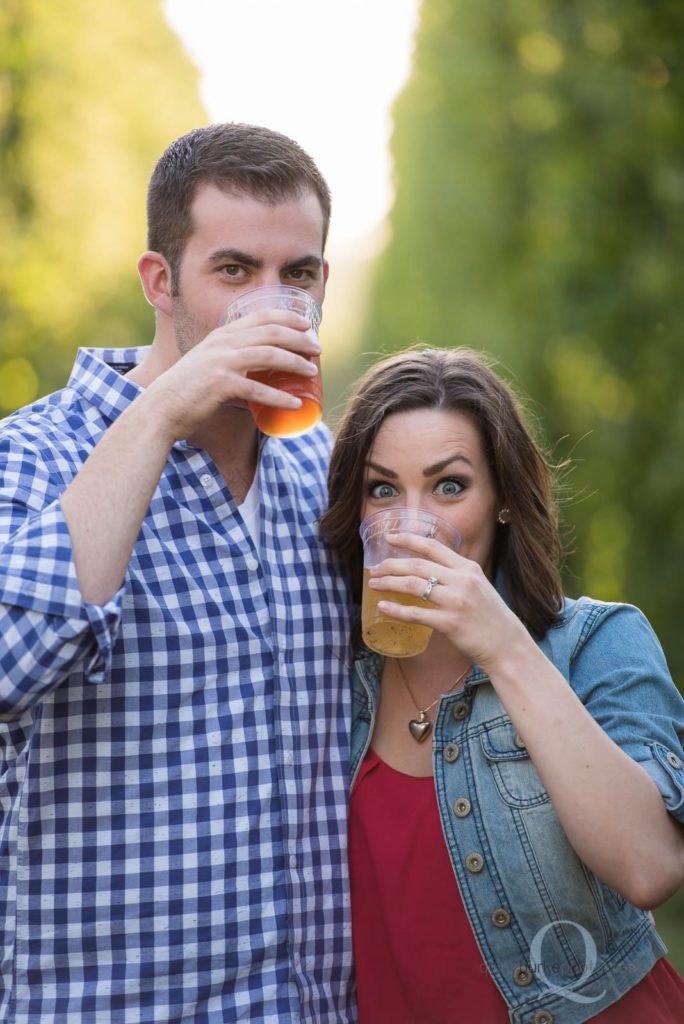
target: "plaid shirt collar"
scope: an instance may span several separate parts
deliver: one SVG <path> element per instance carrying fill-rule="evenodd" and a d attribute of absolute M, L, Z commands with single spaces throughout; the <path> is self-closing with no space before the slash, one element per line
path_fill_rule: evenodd
<path fill-rule="evenodd" d="M 104 419 L 109 422 L 114 421 L 142 391 L 141 387 L 123 375 L 143 360 L 148 348 L 130 348 L 117 349 L 99 349 L 83 348 L 79 349 L 67 386 L 96 407 Z"/>

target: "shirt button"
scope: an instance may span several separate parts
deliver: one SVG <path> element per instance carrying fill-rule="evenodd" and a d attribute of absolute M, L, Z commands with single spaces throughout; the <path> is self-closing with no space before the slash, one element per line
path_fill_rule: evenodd
<path fill-rule="evenodd" d="M 203 487 L 207 490 L 213 486 L 214 480 L 211 474 L 203 474 L 200 478 L 200 482 Z"/>
<path fill-rule="evenodd" d="M 459 701 L 453 706 L 452 713 L 454 719 L 461 720 L 467 717 L 469 713 L 469 706 L 467 702 L 463 701 Z"/>
<path fill-rule="evenodd" d="M 460 798 L 453 802 L 453 811 L 456 816 L 460 818 L 463 818 L 469 815 L 471 811 L 471 802 L 466 798 Z"/>
<path fill-rule="evenodd" d="M 289 858 L 289 864 L 291 868 L 295 868 L 297 864 L 297 859 L 295 855 L 291 855 Z"/>
<path fill-rule="evenodd" d="M 519 749 L 525 749 L 526 745 L 524 741 L 517 731 L 514 736 L 514 745 Z"/>
<path fill-rule="evenodd" d="M 668 752 L 666 756 L 667 761 L 673 768 L 678 769 L 682 767 L 682 761 L 676 754 L 672 752 Z"/>
<path fill-rule="evenodd" d="M 448 743 L 443 750 L 443 757 L 446 762 L 451 763 L 456 761 L 460 752 L 458 744 L 454 743 Z"/>
<path fill-rule="evenodd" d="M 546 1010 L 542 1010 L 537 1012 L 534 1016 L 533 1020 L 533 1024 L 553 1024 L 554 1019 L 554 1015 L 550 1011 Z"/>
<path fill-rule="evenodd" d="M 513 979 L 516 984 L 522 987 L 529 985 L 533 980 L 534 976 L 532 970 L 527 966 L 523 965 L 516 968 L 513 972 Z"/>
<path fill-rule="evenodd" d="M 292 766 L 294 762 L 294 758 L 292 750 L 286 750 L 284 759 L 287 766 Z"/>
<path fill-rule="evenodd" d="M 490 918 L 495 927 L 500 928 L 509 927 L 511 919 L 510 914 L 505 908 L 499 907 L 494 910 L 491 915 Z"/>
<path fill-rule="evenodd" d="M 471 853 L 466 856 L 464 863 L 467 870 L 472 873 L 478 873 L 482 871 L 484 866 L 484 857 L 479 853 Z"/>
<path fill-rule="evenodd" d="M 250 572 L 255 572 L 258 568 L 258 563 L 256 559 L 250 555 L 245 558 L 245 564 L 247 568 Z"/>

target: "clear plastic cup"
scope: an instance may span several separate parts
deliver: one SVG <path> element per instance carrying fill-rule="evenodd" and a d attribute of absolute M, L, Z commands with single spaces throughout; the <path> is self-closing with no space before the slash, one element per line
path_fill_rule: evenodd
<path fill-rule="evenodd" d="M 285 437 L 296 436 L 309 430 L 320 421 L 322 414 L 322 389 L 319 357 L 310 355 L 309 360 L 317 366 L 318 372 L 315 377 L 308 378 L 301 375 L 278 371 L 262 371 L 250 373 L 249 377 L 300 398 L 302 403 L 298 409 L 284 409 L 253 402 L 247 404 L 258 427 L 264 433 L 272 436 Z M 307 318 L 311 323 L 311 328 L 317 337 L 322 315 L 321 306 L 307 291 L 296 287 L 283 285 L 257 288 L 241 294 L 229 307 L 224 318 L 226 324 L 256 311 L 280 309 L 292 310 Z"/>
<path fill-rule="evenodd" d="M 398 658 L 411 657 L 423 652 L 429 642 L 433 630 L 426 626 L 402 622 L 378 610 L 377 605 L 380 600 L 388 600 L 406 606 L 432 606 L 431 602 L 416 596 L 371 589 L 368 585 L 371 568 L 386 558 L 415 557 L 415 553 L 389 543 L 386 536 L 389 532 L 406 532 L 437 539 L 457 551 L 461 543 L 460 533 L 447 520 L 426 510 L 401 507 L 382 509 L 369 515 L 361 524 L 360 533 L 363 545 L 364 561 L 362 600 L 362 637 L 368 647 L 381 654 Z"/>

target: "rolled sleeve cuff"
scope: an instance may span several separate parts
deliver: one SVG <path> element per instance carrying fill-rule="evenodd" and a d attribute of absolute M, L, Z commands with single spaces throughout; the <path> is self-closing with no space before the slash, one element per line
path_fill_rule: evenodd
<path fill-rule="evenodd" d="M 124 585 L 104 606 L 98 606 L 84 603 L 83 608 L 94 637 L 96 644 L 96 648 L 84 666 L 86 682 L 100 684 L 106 681 L 111 672 L 112 654 L 115 639 L 118 633 L 121 620 L 122 599 L 126 589 Z"/>
<path fill-rule="evenodd" d="M 646 759 L 640 762 L 644 769 L 654 781 L 663 798 L 666 808 L 676 819 L 684 824 L 684 752 L 680 750 L 673 750 L 659 743 L 655 742 L 648 745 L 649 755 Z"/>
<path fill-rule="evenodd" d="M 108 675 L 111 665 L 112 651 L 121 621 L 123 595 L 126 589 L 125 585 L 103 606 L 88 604 L 82 597 L 75 566 L 71 538 L 59 501 L 55 501 L 38 514 L 27 520 L 0 551 L 0 603 L 36 612 L 54 619 L 62 619 L 73 624 L 75 632 L 90 630 L 96 646 L 84 665 L 86 676 L 91 682 L 102 682 Z"/>

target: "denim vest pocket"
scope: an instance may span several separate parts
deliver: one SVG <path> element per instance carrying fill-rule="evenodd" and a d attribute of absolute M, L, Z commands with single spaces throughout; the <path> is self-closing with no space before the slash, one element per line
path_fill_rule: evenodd
<path fill-rule="evenodd" d="M 509 806 L 521 808 L 533 807 L 549 802 L 549 796 L 532 762 L 527 749 L 523 746 L 512 722 L 508 719 L 495 724 L 486 724 L 481 735 L 481 744 L 483 753 L 491 771 L 500 797 Z"/>

